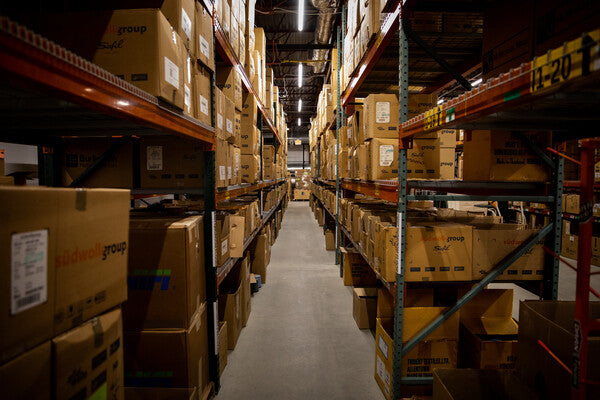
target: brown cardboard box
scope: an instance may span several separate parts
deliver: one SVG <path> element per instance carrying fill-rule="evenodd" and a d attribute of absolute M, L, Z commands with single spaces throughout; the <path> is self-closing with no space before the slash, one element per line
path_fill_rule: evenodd
<path fill-rule="evenodd" d="M 377 282 L 377 279 L 370 267 L 363 259 L 361 254 L 354 249 L 342 247 L 340 249 L 343 259 L 343 277 L 344 285 L 349 286 L 375 286 Z"/>
<path fill-rule="evenodd" d="M 230 155 L 232 158 L 232 180 L 230 181 L 230 185 L 238 185 L 242 183 L 241 158 L 241 148 L 233 146 L 230 149 Z"/>
<path fill-rule="evenodd" d="M 230 145 L 226 140 L 216 137 L 215 140 L 215 166 L 216 170 L 215 173 L 216 187 L 222 187 L 229 186 L 229 181 L 227 172 L 227 168 L 230 161 L 230 153 L 229 155 Z"/>
<path fill-rule="evenodd" d="M 220 67 L 216 69 L 216 84 L 226 97 L 232 101 L 235 108 L 242 110 L 242 94 L 241 79 L 235 67 Z"/>
<path fill-rule="evenodd" d="M 227 140 L 227 136 L 225 132 L 225 115 L 224 117 L 225 109 L 225 97 L 222 92 L 216 85 L 214 89 L 215 97 L 215 136 L 220 139 Z"/>
<path fill-rule="evenodd" d="M 516 371 L 528 385 L 535 387 L 544 395 L 544 399 L 552 400 L 567 399 L 571 394 L 572 375 L 567 371 L 537 342 L 541 340 L 564 364 L 570 367 L 573 365 L 573 346 L 575 339 L 575 330 L 574 317 L 575 303 L 564 301 L 521 301 L 519 312 L 519 355 L 516 365 Z M 600 376 L 600 367 L 597 359 L 594 355 L 600 354 L 600 337 L 596 334 L 591 334 L 588 339 L 588 353 L 587 378 L 591 379 Z M 600 399 L 600 387 L 596 385 L 588 385 L 587 399 Z M 600 319 L 600 303 L 592 301 L 590 305 L 590 319 Z"/>
<path fill-rule="evenodd" d="M 201 306 L 206 300 L 205 280 L 203 220 L 202 216 L 194 216 L 183 219 L 169 219 L 153 217 L 147 218 L 137 218 L 133 216 L 130 223 L 130 244 L 128 270 L 128 299 L 122 308 L 125 330 L 136 330 L 156 328 L 179 328 L 186 329 L 193 325 Z"/>
<path fill-rule="evenodd" d="M 140 139 L 141 155 L 140 176 L 141 186 L 145 188 L 170 188 L 193 187 L 202 187 L 204 182 L 204 147 L 200 144 L 173 137 L 149 137 Z"/>
<path fill-rule="evenodd" d="M 62 155 L 63 185 L 68 186 L 84 172 L 89 166 L 95 162 L 108 150 L 116 146 L 116 150 L 93 172 L 80 183 L 77 187 L 96 187 L 129 188 L 133 187 L 133 147 L 131 139 L 81 138 L 70 138 L 64 140 L 64 146 Z"/>
<path fill-rule="evenodd" d="M 194 117 L 196 112 L 196 99 L 193 93 L 193 80 L 192 76 L 195 65 L 194 59 L 192 57 L 185 48 L 181 42 L 180 44 L 183 60 L 183 78 L 184 100 L 184 104 L 183 113 L 189 116 Z"/>
<path fill-rule="evenodd" d="M 250 126 L 250 127 L 242 129 L 241 136 L 241 153 L 244 155 L 258 155 L 260 148 L 260 132 L 256 126 Z M 242 119 L 244 118 L 242 115 Z"/>
<path fill-rule="evenodd" d="M 146 387 L 127 387 L 124 389 L 125 399 L 130 400 L 198 400 L 198 395 L 197 388 L 168 388 Z"/>
<path fill-rule="evenodd" d="M 195 107 L 194 114 L 195 118 L 210 126 L 212 124 L 211 117 L 211 86 L 210 71 L 205 67 L 197 64 L 192 69 L 193 74 L 192 79 L 193 92 L 194 99 L 193 103 Z"/>
<path fill-rule="evenodd" d="M 195 38 L 196 34 L 195 11 L 196 13 L 195 5 L 193 0 L 165 0 L 162 5 L 161 10 L 164 15 L 180 38 L 188 51 L 194 52 L 196 47 Z"/>
<path fill-rule="evenodd" d="M 226 288 L 223 292 L 219 294 L 219 320 L 227 322 L 227 337 L 228 349 L 231 350 L 235 349 L 242 327 L 242 318 L 241 314 L 242 310 L 242 304 L 241 285 L 238 280 L 232 288 Z"/>
<path fill-rule="evenodd" d="M 237 148 L 241 147 L 241 112 L 236 110 L 235 109 L 234 118 L 234 133 L 233 138 L 230 138 L 229 142 L 236 146 Z"/>
<path fill-rule="evenodd" d="M 411 377 L 423 377 L 432 376 L 434 369 L 445 368 L 454 368 L 457 364 L 459 316 L 457 312 L 403 357 L 402 364 L 402 376 Z M 376 345 L 375 378 L 387 400 L 391 400 L 393 359 L 393 318 L 378 318 L 376 322 Z M 440 307 L 414 307 L 404 309 L 404 327 L 402 340 L 405 343 L 437 317 L 445 309 Z"/>
<path fill-rule="evenodd" d="M 485 289 L 472 299 L 461 309 L 460 324 L 459 365 L 463 367 L 486 369 L 501 369 L 510 370 L 514 369 L 517 356 L 517 342 L 518 326 L 512 317 L 513 289 Z"/>
<path fill-rule="evenodd" d="M 8 399 L 22 400 L 31 399 L 50 400 L 51 396 L 51 343 L 48 341 L 30 350 L 5 364 L 0 366 L 0 382 L 3 386 L 3 390 Z"/>
<path fill-rule="evenodd" d="M 257 236 L 252 252 L 252 263 L 251 272 L 257 275 L 261 275 L 261 281 L 263 284 L 266 283 L 267 268 L 268 262 L 268 256 L 267 252 L 270 247 L 268 241 L 267 235 L 262 233 Z"/>
<path fill-rule="evenodd" d="M 415 139 L 413 142 L 413 148 L 407 151 L 407 176 L 410 178 L 427 178 L 436 179 L 440 178 L 440 168 L 441 160 L 440 156 L 442 151 L 440 147 L 440 139 Z M 451 153 L 452 157 L 454 157 L 454 151 L 452 148 Z M 445 162 L 447 159 L 449 154 L 445 154 Z"/>
<path fill-rule="evenodd" d="M 58 399 L 77 398 L 102 398 L 123 399 L 123 334 L 121 312 L 118 308 L 91 320 L 67 332 L 52 339 L 53 357 L 52 361 L 54 397 Z"/>
<path fill-rule="evenodd" d="M 336 249 L 335 240 L 335 232 L 332 230 L 326 230 L 325 235 L 325 246 L 326 250 L 334 250 Z"/>
<path fill-rule="evenodd" d="M 309 200 L 310 196 L 310 190 L 302 189 L 294 189 L 294 200 Z"/>
<path fill-rule="evenodd" d="M 101 45 L 96 50 L 92 62 L 104 68 L 147 92 L 173 104 L 182 110 L 184 106 L 183 71 L 183 56 L 177 42 L 182 41 L 178 34 L 173 32 L 169 23 L 163 14 L 158 9 L 137 9 L 135 10 L 115 10 L 100 41 Z M 118 46 L 104 46 L 103 43 L 118 44 Z M 85 24 L 81 19 L 78 23 Z"/>
<path fill-rule="evenodd" d="M 31 187 L 7 187 L 0 187 L 1 210 L 0 218 L 2 222 L 0 256 L 4 276 L 13 278 L 3 280 L 0 286 L 2 312 L 0 316 L 0 360 L 4 362 L 56 335 L 125 301 L 127 296 L 126 279 L 128 236 L 129 190 L 92 189 L 84 190 Z"/>
<path fill-rule="evenodd" d="M 504 131 L 474 131 L 466 135 L 464 145 L 464 163 L 463 180 L 468 181 L 520 181 L 543 182 L 549 179 L 549 170 L 538 157 L 529 150 L 513 133 Z M 527 134 L 530 140 L 544 148 L 550 144 L 550 135 L 545 133 Z"/>
<path fill-rule="evenodd" d="M 371 329 L 375 327 L 375 323 L 377 307 L 377 289 L 373 287 L 371 288 L 355 287 L 353 290 L 353 317 L 359 329 Z"/>
<path fill-rule="evenodd" d="M 241 311 L 242 325 L 244 328 L 247 324 L 251 311 L 251 298 L 250 281 L 250 277 L 251 261 L 249 253 L 247 253 L 242 265 L 241 283 L 242 289 L 241 295 L 242 297 L 241 302 L 242 309 Z"/>
<path fill-rule="evenodd" d="M 263 155 L 263 160 L 274 161 L 275 155 L 275 149 L 273 145 L 264 145 L 263 148 L 263 152 L 262 157 Z"/>
<path fill-rule="evenodd" d="M 370 140 L 366 143 L 369 155 L 368 179 L 372 180 L 389 179 L 396 179 L 398 174 L 398 139 L 381 139 L 375 138 Z"/>
<path fill-rule="evenodd" d="M 248 129 L 253 126 L 256 126 L 257 122 L 257 104 L 256 97 L 252 94 L 248 92 L 244 92 L 242 98 L 242 129 L 244 130 Z"/>
<path fill-rule="evenodd" d="M 537 230 L 527 229 L 525 225 L 511 224 L 490 224 L 486 225 L 475 225 L 473 231 L 473 255 L 472 280 L 482 280 L 499 262 L 526 240 L 537 232 Z M 536 245 L 517 260 L 499 276 L 499 280 L 539 280 L 543 279 L 544 260 L 543 241 Z"/>
<path fill-rule="evenodd" d="M 399 114 L 399 103 L 396 95 L 392 94 L 371 94 L 365 99 L 364 106 L 364 117 L 362 122 L 365 138 L 365 140 L 375 138 L 398 138 Z"/>
<path fill-rule="evenodd" d="M 242 182 L 247 183 L 254 183 L 259 181 L 260 169 L 260 159 L 258 155 L 241 154 L 241 178 Z"/>
<path fill-rule="evenodd" d="M 231 140 L 234 135 L 235 108 L 234 103 L 231 99 L 224 95 L 222 98 L 223 104 L 224 128 L 223 135 L 226 140 Z"/>
<path fill-rule="evenodd" d="M 161 330 L 157 329 L 138 331 L 124 332 L 125 371 L 125 385 L 131 387 L 186 388 L 198 387 L 201 392 L 208 383 L 208 342 L 206 322 L 206 304 L 202 304 L 199 318 L 190 329 L 171 329 Z"/>
<path fill-rule="evenodd" d="M 406 228 L 405 278 L 407 282 L 414 281 L 470 281 L 472 276 L 472 226 L 450 223 L 427 223 L 425 224 L 412 224 Z"/>
<path fill-rule="evenodd" d="M 580 198 L 579 194 L 566 194 L 568 195 L 563 195 L 563 197 L 565 212 L 573 214 L 579 214 L 580 210 Z"/>
<path fill-rule="evenodd" d="M 219 324 L 218 338 L 219 354 L 219 376 L 222 374 L 227 364 L 228 352 L 228 346 L 227 325 L 227 321 L 220 321 Z"/>
<path fill-rule="evenodd" d="M 522 382 L 517 375 L 510 371 L 504 371 L 484 369 L 438 369 L 433 372 L 433 400 L 484 400 L 496 398 L 500 399 L 523 400 L 541 400 L 536 392 Z"/>
<path fill-rule="evenodd" d="M 396 224 L 388 223 L 380 223 L 376 225 L 374 241 L 374 267 L 381 275 L 386 282 L 395 282 L 396 277 L 397 255 L 397 229 Z"/>
<path fill-rule="evenodd" d="M 231 228 L 230 216 L 228 213 L 222 212 L 217 213 L 216 226 L 216 236 L 217 244 L 216 249 L 217 253 L 216 257 L 218 267 L 222 265 L 230 258 L 230 226 Z"/>
<path fill-rule="evenodd" d="M 214 39 L 212 18 L 210 14 L 202 4 L 196 1 L 196 50 L 194 54 L 200 62 L 201 62 L 211 70 L 214 71 Z"/>
<path fill-rule="evenodd" d="M 408 120 L 423 113 L 437 106 L 437 95 L 433 94 L 409 94 L 408 99 Z"/>

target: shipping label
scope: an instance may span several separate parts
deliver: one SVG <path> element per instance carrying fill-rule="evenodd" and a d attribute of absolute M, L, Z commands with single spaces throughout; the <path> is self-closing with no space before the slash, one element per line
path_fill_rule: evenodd
<path fill-rule="evenodd" d="M 184 103 L 186 108 L 190 113 L 191 103 L 191 91 L 188 85 L 186 84 L 184 84 L 185 95 L 184 96 Z"/>
<path fill-rule="evenodd" d="M 394 160 L 394 146 L 392 145 L 380 145 L 379 152 L 380 152 L 379 156 L 380 160 L 380 166 L 384 166 L 387 167 L 392 165 Z"/>
<path fill-rule="evenodd" d="M 200 109 L 202 113 L 208 116 L 209 115 L 208 108 L 208 99 L 205 97 L 201 95 L 200 96 Z"/>
<path fill-rule="evenodd" d="M 217 128 L 221 130 L 223 130 L 223 118 L 222 114 L 217 113 Z"/>
<path fill-rule="evenodd" d="M 167 82 L 176 88 L 179 88 L 179 67 L 174 63 L 166 57 L 164 57 L 165 63 L 165 81 Z"/>
<path fill-rule="evenodd" d="M 390 123 L 390 102 L 376 102 L 376 123 Z"/>
<path fill-rule="evenodd" d="M 382 352 L 385 358 L 387 359 L 388 355 L 388 346 L 386 342 L 384 340 L 382 335 L 379 335 L 378 342 L 378 346 L 379 348 Z"/>
<path fill-rule="evenodd" d="M 156 171 L 163 170 L 163 146 L 147 146 L 147 170 L 152 171 Z"/>
<path fill-rule="evenodd" d="M 47 288 L 48 284 L 47 271 L 48 247 L 48 229 L 12 234 L 11 239 L 11 316 L 20 312 L 31 308 L 47 301 Z"/>
<path fill-rule="evenodd" d="M 192 24 L 191 20 L 188 15 L 182 7 L 181 12 L 181 23 L 182 29 L 188 38 L 188 39 L 192 39 Z"/>
<path fill-rule="evenodd" d="M 200 46 L 200 50 L 203 55 L 208 59 L 210 58 L 209 47 L 208 41 L 201 35 L 199 35 Z"/>
<path fill-rule="evenodd" d="M 377 356 L 377 374 L 383 382 L 386 393 L 389 395 L 390 391 L 391 383 L 390 375 L 386 368 L 385 364 L 381 357 Z"/>

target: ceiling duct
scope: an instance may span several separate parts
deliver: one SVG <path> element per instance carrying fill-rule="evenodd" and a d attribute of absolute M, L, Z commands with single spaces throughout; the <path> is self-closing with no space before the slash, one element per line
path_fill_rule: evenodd
<path fill-rule="evenodd" d="M 337 0 L 311 0 L 313 6 L 319 11 L 315 31 L 315 42 L 322 45 L 329 44 L 333 31 L 333 26 L 335 21 L 337 6 Z M 329 49 L 314 49 L 312 52 L 312 60 L 323 60 L 327 59 Z M 325 63 L 323 62 L 312 63 L 312 65 L 315 73 L 322 73 L 325 67 Z"/>

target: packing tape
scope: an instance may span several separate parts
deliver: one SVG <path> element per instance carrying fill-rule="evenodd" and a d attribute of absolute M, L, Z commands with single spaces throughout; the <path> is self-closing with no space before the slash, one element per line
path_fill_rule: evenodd
<path fill-rule="evenodd" d="M 97 347 L 101 347 L 103 344 L 103 329 L 101 324 L 99 318 L 95 317 L 89 322 L 91 322 L 94 333 L 94 346 Z"/>

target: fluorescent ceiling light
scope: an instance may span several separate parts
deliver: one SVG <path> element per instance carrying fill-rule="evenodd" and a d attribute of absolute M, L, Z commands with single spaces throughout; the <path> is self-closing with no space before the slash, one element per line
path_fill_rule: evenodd
<path fill-rule="evenodd" d="M 444 101 L 444 100 L 440 98 L 439 100 L 438 98 L 437 104 L 439 105 L 443 103 Z"/>
<path fill-rule="evenodd" d="M 301 118 L 298 118 L 298 126 L 301 126 Z"/>
<path fill-rule="evenodd" d="M 303 65 L 304 64 L 300 63 L 298 65 L 298 87 L 302 87 L 303 73 Z"/>
<path fill-rule="evenodd" d="M 298 112 L 301 112 L 302 108 L 302 99 L 299 99 L 298 104 Z"/>
<path fill-rule="evenodd" d="M 303 30 L 304 10 L 304 0 L 299 0 L 298 9 L 298 31 L 302 31 Z"/>
<path fill-rule="evenodd" d="M 472 83 L 472 87 L 475 87 L 482 83 L 482 78 L 480 78 L 478 79 Z"/>

